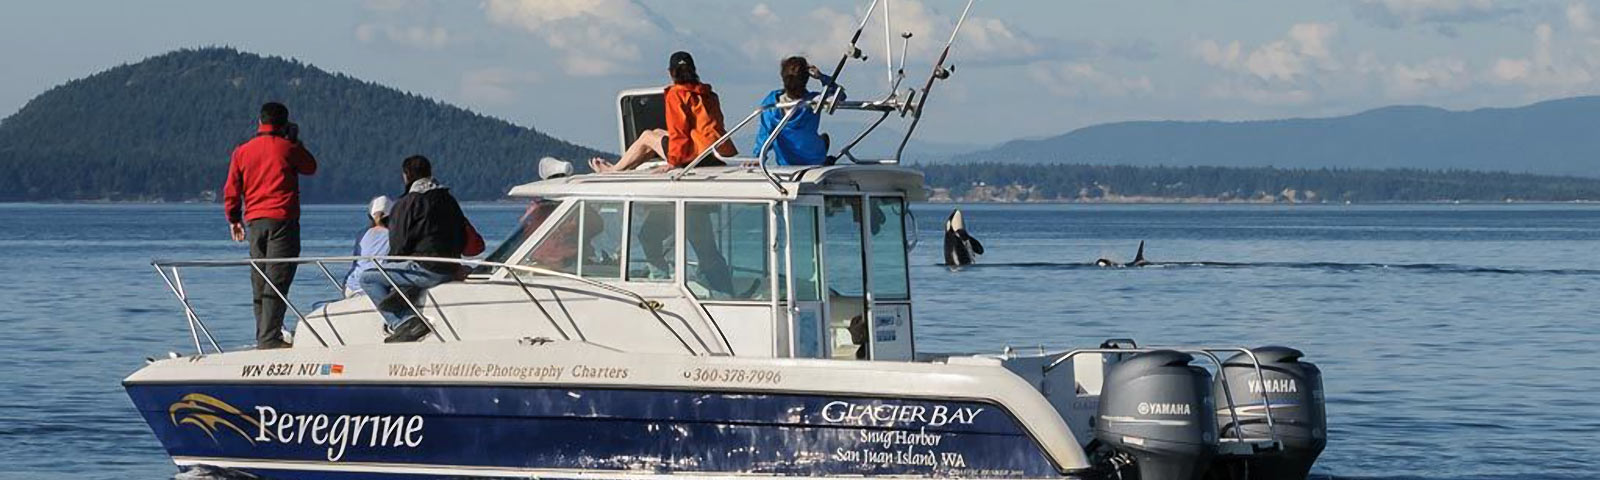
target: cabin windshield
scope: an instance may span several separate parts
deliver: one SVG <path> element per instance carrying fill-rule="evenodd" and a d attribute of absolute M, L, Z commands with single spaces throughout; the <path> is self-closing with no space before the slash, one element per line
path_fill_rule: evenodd
<path fill-rule="evenodd" d="M 543 199 L 535 199 L 530 204 L 511 232 L 484 260 L 493 263 L 506 263 L 517 250 L 524 245 L 533 234 L 546 222 L 561 203 L 559 200 Z M 496 268 L 488 266 L 479 266 L 474 269 L 474 274 L 490 274 Z"/>

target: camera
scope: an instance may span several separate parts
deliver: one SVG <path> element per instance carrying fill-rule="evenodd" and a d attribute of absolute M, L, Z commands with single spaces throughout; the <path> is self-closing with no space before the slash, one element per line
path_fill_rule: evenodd
<path fill-rule="evenodd" d="M 292 143 L 298 144 L 299 142 L 298 138 L 299 128 L 297 124 L 289 121 L 283 128 L 282 136 Z"/>

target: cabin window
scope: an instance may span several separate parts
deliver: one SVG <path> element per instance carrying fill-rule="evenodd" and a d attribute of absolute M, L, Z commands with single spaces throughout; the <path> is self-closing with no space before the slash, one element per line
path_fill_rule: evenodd
<path fill-rule="evenodd" d="M 540 242 L 520 263 L 524 265 L 533 266 L 570 274 L 580 274 L 585 276 L 614 278 L 618 276 L 618 253 L 620 248 L 621 202 L 602 202 L 580 201 L 575 203 L 549 231 Z"/>
<path fill-rule="evenodd" d="M 580 256 L 582 260 L 578 274 L 584 277 L 613 279 L 620 278 L 620 273 L 623 209 L 623 202 L 600 201 L 596 202 L 585 201 L 586 208 L 592 208 L 594 215 L 582 216 L 581 229 L 587 242 L 580 245 Z"/>
<path fill-rule="evenodd" d="M 839 359 L 867 359 L 867 335 L 865 283 L 861 208 L 863 199 L 857 196 L 827 197 L 824 214 L 824 245 L 829 311 L 827 333 L 831 346 L 832 357 Z"/>
<path fill-rule="evenodd" d="M 579 253 L 579 218 L 582 213 L 589 213 L 583 202 L 576 202 L 547 233 L 537 246 L 522 260 L 519 264 L 572 274 L 577 273 L 577 261 Z"/>
<path fill-rule="evenodd" d="M 820 274 L 818 267 L 821 254 L 818 227 L 818 207 L 794 205 L 790 208 L 791 214 L 789 225 L 792 230 L 790 234 L 791 265 L 794 291 L 798 301 L 817 301 L 821 299 Z M 787 288 L 779 293 L 787 296 Z"/>
<path fill-rule="evenodd" d="M 686 283 L 690 291 L 702 300 L 737 301 L 758 301 L 770 298 L 770 280 L 768 268 L 768 208 L 766 204 L 744 203 L 685 203 L 684 230 L 687 249 L 685 271 Z"/>
<path fill-rule="evenodd" d="M 537 199 L 529 203 L 528 207 L 505 240 L 501 242 L 495 250 L 486 257 L 485 261 L 495 263 L 508 263 L 512 256 L 542 225 L 548 221 L 561 202 L 557 200 L 543 199 Z M 485 265 L 477 267 L 474 271 L 475 274 L 485 274 L 494 272 L 495 267 Z"/>
<path fill-rule="evenodd" d="M 904 218 L 905 208 L 903 199 L 894 197 L 872 197 L 869 202 L 871 206 L 871 220 L 870 229 L 872 294 L 876 301 L 910 300 Z"/>
<path fill-rule="evenodd" d="M 631 204 L 629 238 L 628 281 L 669 281 L 675 277 L 676 269 L 676 251 L 675 247 L 676 215 L 675 204 L 667 202 L 635 202 Z"/>

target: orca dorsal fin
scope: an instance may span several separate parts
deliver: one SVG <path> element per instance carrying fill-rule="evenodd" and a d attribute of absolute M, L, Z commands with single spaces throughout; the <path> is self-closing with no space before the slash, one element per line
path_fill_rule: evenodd
<path fill-rule="evenodd" d="M 1140 241 L 1137 252 L 1135 258 L 1131 263 L 1133 265 L 1143 265 L 1149 263 L 1146 259 L 1144 254 L 1145 248 L 1145 241 Z"/>

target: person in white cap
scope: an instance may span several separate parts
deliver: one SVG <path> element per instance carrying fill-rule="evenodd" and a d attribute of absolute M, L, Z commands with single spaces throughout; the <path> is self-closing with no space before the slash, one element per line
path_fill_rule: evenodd
<path fill-rule="evenodd" d="M 355 246 L 353 254 L 357 256 L 368 257 L 386 255 L 389 249 L 389 232 L 387 226 L 388 218 L 393 206 L 391 199 L 386 196 L 379 196 L 372 199 L 369 205 L 368 212 L 371 223 L 369 228 L 362 235 Z M 374 268 L 374 262 L 370 260 L 361 260 L 353 263 L 352 268 L 345 281 L 345 290 L 347 296 L 356 294 L 362 291 L 359 279 L 361 273 Z"/>

